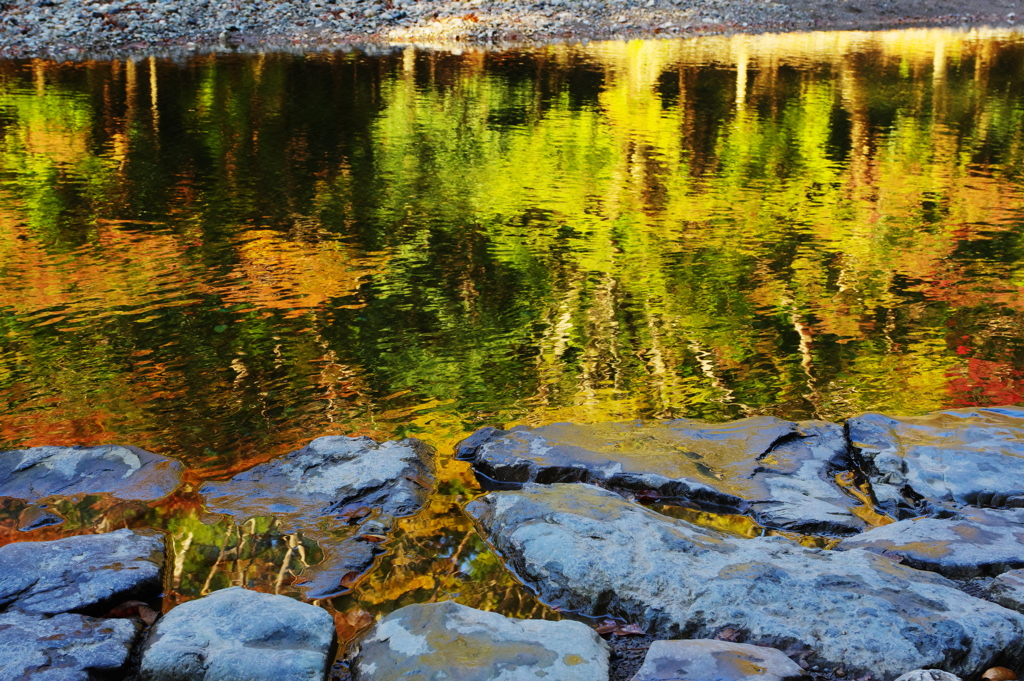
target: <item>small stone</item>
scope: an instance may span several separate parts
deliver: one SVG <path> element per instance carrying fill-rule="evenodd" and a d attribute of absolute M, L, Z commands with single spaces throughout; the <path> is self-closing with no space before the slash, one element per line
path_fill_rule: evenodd
<path fill-rule="evenodd" d="M 957 676 L 945 671 L 934 669 L 918 669 L 904 674 L 898 677 L 895 681 L 963 681 Z"/>
<path fill-rule="evenodd" d="M 336 634 L 333 618 L 324 609 L 283 596 L 268 594 L 232 587 L 177 606 L 156 623 L 142 652 L 140 675 L 142 681 L 214 681 L 222 679 L 245 679 L 249 681 L 278 681 L 282 680 L 323 681 L 333 658 Z"/>
<path fill-rule="evenodd" d="M 395 611 L 378 622 L 360 643 L 353 665 L 355 681 L 397 681 L 413 678 L 431 679 L 435 681 L 481 681 L 542 678 L 546 681 L 590 681 L 609 678 L 609 647 L 592 628 L 578 622 L 510 619 L 497 613 L 478 610 L 452 602 L 410 605 Z M 472 655 L 472 664 L 467 664 L 467 653 Z"/>
<path fill-rule="evenodd" d="M 803 669 L 780 650 L 764 647 L 718 640 L 699 639 L 687 640 L 655 641 L 650 647 L 642 666 L 631 681 L 673 681 L 677 679 L 707 679 L 717 681 L 792 681 L 805 675 Z"/>
<path fill-rule="evenodd" d="M 1024 569 L 1007 571 L 995 578 L 987 588 L 988 595 L 996 602 L 1003 606 L 1024 613 Z"/>

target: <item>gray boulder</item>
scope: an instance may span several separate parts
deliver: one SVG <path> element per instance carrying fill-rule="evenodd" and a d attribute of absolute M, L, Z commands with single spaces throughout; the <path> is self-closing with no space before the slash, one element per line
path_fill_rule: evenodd
<path fill-rule="evenodd" d="M 0 496 L 33 501 L 54 495 L 71 496 L 106 493 L 123 500 L 152 501 L 170 495 L 180 484 L 184 467 L 180 462 L 132 446 L 107 445 L 91 447 L 70 447 L 48 446 L 0 452 Z"/>
<path fill-rule="evenodd" d="M 0 609 L 15 608 L 28 612 L 44 614 L 71 612 L 100 615 L 125 600 L 148 600 L 158 597 L 162 590 L 161 574 L 164 563 L 164 538 L 156 533 L 143 533 L 122 529 L 106 534 L 77 536 L 53 541 L 13 543 L 0 547 Z"/>
<path fill-rule="evenodd" d="M 905 520 L 876 528 L 842 541 L 840 547 L 844 549 L 860 548 L 901 558 L 904 564 L 915 568 L 937 572 L 948 577 L 960 579 L 996 575 L 1011 569 L 1024 567 L 1024 509 L 996 510 L 969 509 L 963 512 L 959 518 L 944 519 L 927 517 Z"/>
<path fill-rule="evenodd" d="M 987 592 L 990 598 L 1005 607 L 1024 613 L 1024 569 L 1007 571 L 995 578 L 987 588 Z"/>
<path fill-rule="evenodd" d="M 394 518 L 418 512 L 427 499 L 433 480 L 431 470 L 433 449 L 415 438 L 379 443 L 367 437 L 328 436 L 315 439 L 305 447 L 241 473 L 226 481 L 206 483 L 199 490 L 209 511 L 232 515 L 240 523 L 254 516 L 277 516 L 282 533 L 302 530 L 306 536 L 318 541 L 326 553 L 324 561 L 305 573 L 303 588 L 307 597 L 313 599 L 331 598 L 347 590 L 342 581 L 347 574 L 364 572 L 382 550 L 376 543 L 382 535 L 392 529 Z M 339 540 L 338 532 L 354 522 L 357 526 Z M 333 531 L 324 530 L 323 519 L 333 519 Z"/>
<path fill-rule="evenodd" d="M 857 503 L 832 482 L 835 472 L 851 466 L 841 425 L 817 421 L 794 423 L 765 415 L 717 425 L 689 419 L 653 422 L 638 421 L 584 425 L 558 423 L 537 428 L 517 427 L 507 431 L 484 427 L 461 444 L 457 455 L 472 462 L 477 473 L 493 488 L 514 488 L 524 483 L 587 482 L 622 491 L 652 490 L 665 499 L 687 502 L 709 510 L 727 510 L 751 514 L 759 522 L 770 527 L 815 534 L 853 534 L 866 527 L 864 522 L 850 511 Z"/>
<path fill-rule="evenodd" d="M 146 681 L 323 681 L 333 660 L 336 636 L 333 618 L 323 609 L 283 596 L 273 595 L 232 587 L 175 607 L 156 623 L 142 651 L 139 678 Z"/>
<path fill-rule="evenodd" d="M 1013 408 L 972 408 L 932 413 L 924 416 L 899 418 L 870 413 L 850 419 L 847 424 L 850 441 L 863 457 L 877 500 L 900 518 L 924 512 L 935 512 L 933 505 L 949 503 L 996 507 L 1024 507 L 1024 410 Z"/>
<path fill-rule="evenodd" d="M 802 668 L 778 649 L 717 640 L 699 639 L 687 640 L 655 641 L 649 649 L 642 666 L 631 681 L 677 681 L 681 679 L 691 679 L 705 681 L 782 681 L 799 679 L 806 676 Z"/>
<path fill-rule="evenodd" d="M 609 647 L 590 627 L 578 622 L 510 619 L 496 613 L 477 610 L 451 602 L 411 605 L 395 611 L 376 624 L 361 642 L 352 668 L 355 681 L 396 681 L 415 678 L 424 681 L 525 681 L 530 678 L 548 681 L 592 681 L 609 678 Z"/>
<path fill-rule="evenodd" d="M 0 614 L 0 681 L 99 681 L 117 676 L 127 665 L 132 647 L 142 627 L 137 621 L 125 619 L 100 619 L 74 614 L 60 614 L 52 617 L 16 611 Z"/>
<path fill-rule="evenodd" d="M 641 625 L 651 633 L 676 638 L 714 638 L 725 629 L 740 631 L 748 643 L 783 648 L 802 646 L 820 663 L 891 680 L 908 669 L 934 666 L 967 676 L 982 670 L 1001 653 L 1012 659 L 1024 650 L 1024 617 L 995 604 L 966 595 L 942 576 L 905 567 L 861 549 L 839 552 L 809 549 L 779 537 L 740 539 L 660 515 L 593 486 L 577 484 L 527 485 L 521 491 L 491 492 L 466 507 L 513 570 L 548 603 L 592 616 L 613 615 Z"/>

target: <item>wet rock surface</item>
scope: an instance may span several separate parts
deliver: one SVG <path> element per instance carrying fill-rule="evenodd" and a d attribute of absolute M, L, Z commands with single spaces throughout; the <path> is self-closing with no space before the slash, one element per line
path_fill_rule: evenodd
<path fill-rule="evenodd" d="M 840 548 L 861 548 L 900 558 L 905 564 L 915 568 L 933 571 L 955 579 L 997 575 L 1008 570 L 1024 567 L 1024 509 L 998 510 L 967 509 L 957 518 L 922 518 L 905 520 L 873 529 L 842 541 Z"/>
<path fill-rule="evenodd" d="M 353 664 L 353 676 L 356 681 L 395 681 L 414 678 L 460 681 L 482 681 L 543 679 L 547 681 L 590 681 L 609 678 L 609 647 L 589 626 L 572 621 L 517 620 L 450 602 L 411 605 L 391 613 L 375 625 L 361 642 Z"/>
<path fill-rule="evenodd" d="M 918 417 L 897 418 L 871 413 L 850 419 L 847 424 L 850 441 L 864 460 L 874 492 L 880 504 L 898 517 L 937 512 L 936 505 L 947 504 L 997 507 L 1024 507 L 1024 410 L 1013 408 L 980 408 L 938 412 Z"/>
<path fill-rule="evenodd" d="M 99 679 L 116 678 L 128 663 L 132 648 L 141 630 L 139 623 L 128 619 L 101 619 L 75 614 L 60 614 L 50 617 L 34 613 L 12 611 L 0 614 L 0 680 L 37 679 L 41 681 L 95 681 Z"/>
<path fill-rule="evenodd" d="M 118 499 L 144 501 L 153 501 L 171 494 L 180 484 L 184 467 L 180 462 L 131 446 L 109 445 L 94 447 L 64 447 L 50 446 L 0 452 L 0 496 L 32 501 L 54 495 L 69 496 L 106 493 Z"/>
<path fill-rule="evenodd" d="M 680 679 L 699 679 L 711 681 L 795 681 L 805 676 L 803 669 L 778 649 L 715 640 L 684 640 L 657 641 L 652 644 L 641 668 L 632 681 L 676 681 Z"/>
<path fill-rule="evenodd" d="M 303 530 L 305 535 L 320 542 L 327 555 L 323 563 L 306 572 L 303 586 L 309 598 L 328 598 L 348 590 L 342 583 L 368 569 L 381 549 L 377 545 L 393 527 L 394 518 L 415 513 L 426 503 L 433 480 L 430 468 L 434 451 L 423 442 L 413 439 L 380 443 L 365 437 L 330 436 L 316 439 L 303 448 L 239 474 L 227 481 L 204 484 L 199 490 L 209 510 L 234 516 L 238 523 L 256 516 L 276 516 L 284 533 Z M 337 530 L 353 524 L 348 536 L 339 536 L 322 528 L 324 519 Z"/>
<path fill-rule="evenodd" d="M 129 600 L 148 600 L 159 596 L 162 590 L 161 574 L 164 562 L 164 538 L 154 533 L 146 534 L 122 529 L 107 534 L 79 536 L 52 541 L 15 543 L 0 547 L 0 609 L 17 609 L 31 613 L 48 614 L 71 612 L 102 614 L 118 603 Z"/>
<path fill-rule="evenodd" d="M 963 593 L 944 577 L 904 567 L 866 550 L 832 552 L 809 549 L 775 536 L 741 540 L 656 514 L 607 491 L 585 484 L 528 485 L 520 491 L 492 492 L 466 507 L 510 566 L 550 604 L 596 616 L 610 614 L 639 624 L 651 633 L 680 638 L 711 638 L 729 628 L 744 642 L 810 652 L 806 660 L 890 680 L 912 668 L 936 667 L 967 676 L 979 672 L 998 655 L 1018 656 L 1024 648 L 1024 616 Z"/>
<path fill-rule="evenodd" d="M 249 681 L 277 681 L 284 679 L 299 681 L 322 681 L 333 658 L 336 632 L 333 619 L 325 610 L 290 598 L 232 587 L 178 606 L 165 615 L 153 628 L 142 652 L 139 676 L 143 681 L 221 681 L 231 679 L 245 679 Z"/>
<path fill-rule="evenodd" d="M 991 599 L 1005 607 L 1024 613 L 1024 569 L 1019 569 L 1006 572 L 995 578 L 987 588 L 987 594 Z"/>
<path fill-rule="evenodd" d="M 796 423 L 769 417 L 754 417 L 720 425 L 687 419 L 658 422 L 633 422 L 584 425 L 561 423 L 535 428 L 519 427 L 506 431 L 486 427 L 466 440 L 459 449 L 460 458 L 471 460 L 477 473 L 508 488 L 528 482 L 589 482 L 617 490 L 653 490 L 657 495 L 712 510 L 730 510 L 749 514 L 765 526 L 814 534 L 853 534 L 864 528 L 866 523 L 850 511 L 858 504 L 832 481 L 837 472 L 850 467 L 843 428 L 836 424 L 816 421 Z"/>

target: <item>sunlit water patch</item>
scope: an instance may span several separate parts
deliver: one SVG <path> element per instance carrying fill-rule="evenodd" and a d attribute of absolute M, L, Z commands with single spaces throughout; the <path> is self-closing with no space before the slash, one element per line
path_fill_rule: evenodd
<path fill-rule="evenodd" d="M 512 615 L 561 618 L 517 583 L 461 510 L 481 490 L 467 465 L 452 459 L 454 444 L 479 426 L 683 417 L 723 420 L 758 414 L 838 420 L 866 410 L 912 415 L 946 407 L 1022 402 L 1024 247 L 1024 39 L 1010 31 L 925 31 L 770 35 L 548 47 L 509 53 L 398 50 L 391 54 L 207 55 L 180 62 L 156 59 L 58 64 L 41 61 L 0 63 L 0 440 L 5 448 L 45 444 L 129 443 L 181 459 L 191 468 L 185 490 L 149 506 L 98 498 L 50 500 L 42 510 L 11 502 L 3 506 L 0 541 L 34 540 L 126 527 L 156 527 L 169 533 L 168 606 L 234 583 L 299 596 L 302 572 L 330 550 L 297 533 L 281 533 L 272 517 L 236 521 L 208 514 L 194 490 L 205 479 L 224 478 L 326 434 L 421 437 L 439 450 L 437 490 L 422 513 L 400 520 L 375 568 L 329 603 L 344 639 L 400 604 L 449 598 Z M 765 532 L 748 518 L 663 508 L 666 513 L 749 537 Z M 66 520 L 26 532 L 17 529 L 47 511 Z M 888 522 L 865 506 L 866 522 Z M 821 547 L 828 539 L 793 537 Z"/>

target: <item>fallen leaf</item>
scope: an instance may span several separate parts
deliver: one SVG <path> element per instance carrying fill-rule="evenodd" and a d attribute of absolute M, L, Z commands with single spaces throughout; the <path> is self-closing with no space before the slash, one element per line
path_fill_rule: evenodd
<path fill-rule="evenodd" d="M 339 514 L 339 519 L 348 522 L 359 520 L 371 514 L 371 509 L 366 506 L 359 506 L 357 507 L 348 509 Z"/>
<path fill-rule="evenodd" d="M 387 537 L 383 535 L 369 534 L 359 535 L 359 538 L 372 543 L 380 543 L 386 541 Z"/>
<path fill-rule="evenodd" d="M 632 623 L 629 623 L 618 627 L 614 630 L 614 634 L 618 636 L 646 635 L 646 632 L 637 625 Z"/>
<path fill-rule="evenodd" d="M 645 504 L 653 504 L 660 500 L 660 495 L 655 490 L 643 490 L 636 493 L 635 499 L 638 503 Z"/>
<path fill-rule="evenodd" d="M 612 634 L 618 627 L 619 623 L 614 620 L 605 619 L 594 628 L 598 634 L 603 636 Z"/>
<path fill-rule="evenodd" d="M 350 571 L 345 574 L 341 579 L 341 586 L 348 588 L 352 588 L 358 580 L 360 573 L 356 571 Z"/>
<path fill-rule="evenodd" d="M 416 484 L 422 488 L 426 490 L 432 489 L 432 485 L 421 477 L 413 475 L 405 475 L 404 478 Z"/>
<path fill-rule="evenodd" d="M 147 626 L 152 626 L 160 616 L 159 612 L 145 605 L 143 605 L 138 607 L 138 615 Z"/>
<path fill-rule="evenodd" d="M 718 640 L 733 642 L 737 642 L 740 637 L 740 632 L 732 628 L 724 628 L 714 637 Z"/>
<path fill-rule="evenodd" d="M 981 677 L 987 681 L 1016 681 L 1018 677 L 1012 670 L 1004 667 L 995 667 L 988 669 Z"/>

